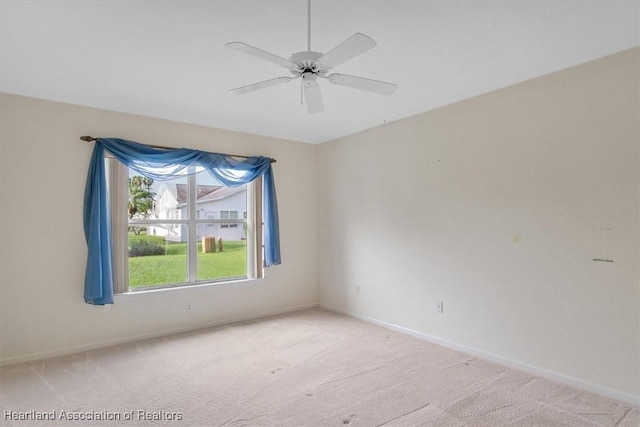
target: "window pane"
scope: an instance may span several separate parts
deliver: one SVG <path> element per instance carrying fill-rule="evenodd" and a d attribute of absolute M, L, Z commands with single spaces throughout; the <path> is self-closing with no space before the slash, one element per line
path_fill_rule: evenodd
<path fill-rule="evenodd" d="M 186 177 L 179 178 L 165 181 L 158 181 L 138 175 L 135 171 L 129 169 L 129 190 L 128 213 L 129 219 L 187 219 L 188 186 Z"/>
<path fill-rule="evenodd" d="M 246 223 L 212 223 L 198 224 L 197 229 L 198 247 L 197 254 L 197 280 L 211 280 L 235 277 L 247 277 Z M 231 188 L 223 186 L 217 182 L 207 173 L 201 173 L 196 176 L 198 195 L 196 206 L 200 219 L 238 219 L 238 212 L 246 212 L 247 200 L 247 194 L 246 185 Z"/>
<path fill-rule="evenodd" d="M 141 287 L 173 284 L 186 282 L 188 278 L 187 269 L 187 246 L 186 239 L 188 226 L 184 224 L 154 224 L 150 225 L 132 227 L 128 234 L 129 252 L 129 288 L 133 289 Z M 181 241 L 178 236 L 185 236 L 185 240 Z"/>
<path fill-rule="evenodd" d="M 198 247 L 197 280 L 213 280 L 236 277 L 246 277 L 247 265 L 246 239 L 240 240 L 225 240 L 220 238 L 210 237 L 205 237 L 200 240 Z M 239 229 L 243 229 L 244 224 L 237 224 Z M 200 224 L 200 226 L 207 226 L 210 224 Z M 222 224 L 212 224 L 218 226 Z"/>

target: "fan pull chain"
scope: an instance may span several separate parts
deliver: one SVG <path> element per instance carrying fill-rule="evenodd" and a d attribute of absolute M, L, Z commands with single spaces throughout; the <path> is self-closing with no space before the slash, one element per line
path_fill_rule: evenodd
<path fill-rule="evenodd" d="M 301 84 L 300 87 L 300 92 L 301 106 L 304 105 L 303 100 L 304 96 L 303 95 L 303 84 Z"/>

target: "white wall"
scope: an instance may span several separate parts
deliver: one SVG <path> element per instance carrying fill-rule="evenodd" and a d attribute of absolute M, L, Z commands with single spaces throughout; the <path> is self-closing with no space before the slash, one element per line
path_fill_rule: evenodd
<path fill-rule="evenodd" d="M 221 217 L 220 211 L 233 211 L 237 212 L 237 218 L 242 219 L 247 210 L 246 202 L 247 198 L 246 188 L 222 199 L 207 201 L 198 203 L 197 209 L 200 210 L 201 218 L 207 218 L 207 215 L 215 215 L 216 219 Z M 246 237 L 246 233 L 243 224 L 223 224 L 218 223 L 214 224 L 200 224 L 198 227 L 198 240 L 205 236 L 220 238 L 224 240 L 240 240 Z"/>
<path fill-rule="evenodd" d="M 488 354 L 566 376 L 635 399 L 640 395 L 639 306 L 639 169 L 639 50 L 638 48 L 319 146 L 319 279 L 321 304 L 428 335 Z M 444 301 L 444 314 L 437 314 L 434 307 L 438 300 Z M 613 259 L 614 263 L 594 262 L 599 257 Z"/>
<path fill-rule="evenodd" d="M 267 138 L 3 94 L 0 99 L 1 264 L 0 269 L 0 362 L 7 363 L 153 335 L 317 304 L 317 253 L 315 243 L 317 236 L 317 215 L 316 170 L 313 166 L 316 162 L 315 147 L 311 145 Z M 84 134 L 132 139 L 144 143 L 172 146 L 184 146 L 211 151 L 250 155 L 258 154 L 277 158 L 274 169 L 280 214 L 283 265 L 267 268 L 265 280 L 168 290 L 149 294 L 117 297 L 114 305 L 106 308 L 84 304 L 83 287 L 86 252 L 82 222 L 83 196 L 89 159 L 93 145 L 78 140 Z M 193 312 L 187 313 L 184 306 L 187 301 L 195 303 Z"/>

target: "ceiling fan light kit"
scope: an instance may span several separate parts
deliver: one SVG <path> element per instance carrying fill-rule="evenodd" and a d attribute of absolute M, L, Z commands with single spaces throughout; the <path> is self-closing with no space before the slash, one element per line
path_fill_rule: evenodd
<path fill-rule="evenodd" d="M 229 93 L 239 95 L 301 78 L 302 82 L 302 89 L 308 113 L 319 113 L 324 109 L 319 86 L 317 80 L 319 78 L 327 80 L 333 84 L 344 86 L 385 95 L 391 95 L 397 88 L 396 84 L 349 75 L 335 73 L 326 75 L 331 69 L 375 47 L 377 42 L 362 33 L 355 34 L 325 54 L 310 50 L 310 0 L 308 0 L 308 50 L 294 53 L 288 60 L 279 56 L 241 42 L 232 42 L 225 44 L 228 47 L 276 64 L 288 69 L 294 77 L 278 77 L 229 90 Z"/>

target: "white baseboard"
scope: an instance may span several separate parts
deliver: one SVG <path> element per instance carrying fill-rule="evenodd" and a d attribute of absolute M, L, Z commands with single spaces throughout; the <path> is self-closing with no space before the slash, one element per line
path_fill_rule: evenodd
<path fill-rule="evenodd" d="M 548 370 L 506 358 L 453 342 L 436 337 L 414 330 L 338 308 L 320 302 L 319 307 L 367 322 L 406 334 L 436 344 L 486 359 L 509 367 L 527 372 L 531 374 L 581 389 L 587 391 L 599 394 L 631 404 L 636 406 L 640 406 L 640 396 L 636 396 L 631 394 L 611 389 L 578 379 L 553 371 Z"/>
<path fill-rule="evenodd" d="M 89 351 L 132 342 L 198 330 L 240 322 L 253 320 L 317 307 L 319 305 L 314 303 L 255 313 L 227 318 L 219 320 L 176 328 L 166 329 L 145 334 L 75 346 L 49 351 L 35 353 L 14 357 L 0 359 L 0 367 L 39 360 L 68 355 L 85 351 Z"/>

